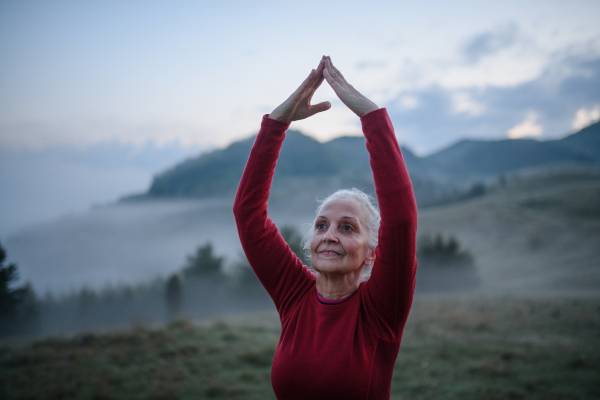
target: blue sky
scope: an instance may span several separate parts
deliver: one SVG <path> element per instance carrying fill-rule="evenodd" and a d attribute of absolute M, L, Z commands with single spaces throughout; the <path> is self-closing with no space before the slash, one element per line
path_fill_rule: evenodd
<path fill-rule="evenodd" d="M 324 53 L 330 56 L 349 81 L 381 107 L 388 107 L 400 141 L 420 154 L 428 154 L 465 137 L 488 139 L 530 137 L 545 139 L 560 137 L 600 118 L 600 1 L 454 1 L 403 2 L 309 1 L 204 2 L 110 1 L 5 1 L 0 3 L 0 156 L 0 184 L 11 191 L 0 200 L 0 238 L 23 225 L 68 212 L 84 211 L 93 203 L 111 201 L 124 194 L 144 190 L 156 172 L 200 150 L 225 145 L 256 132 L 262 115 L 271 111 L 296 88 Z M 315 101 L 331 100 L 334 106 L 330 111 L 293 125 L 320 140 L 361 132 L 357 118 L 337 101 L 331 89 L 324 85 L 315 96 Z"/>

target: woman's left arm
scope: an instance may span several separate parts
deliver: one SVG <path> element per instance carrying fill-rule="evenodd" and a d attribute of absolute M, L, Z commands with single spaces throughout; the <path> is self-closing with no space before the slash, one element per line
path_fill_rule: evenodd
<path fill-rule="evenodd" d="M 391 122 L 385 109 L 380 109 L 348 83 L 327 57 L 325 64 L 324 76 L 341 100 L 360 118 L 367 143 L 381 217 L 375 261 L 370 279 L 367 283 L 364 299 L 367 310 L 365 317 L 370 320 L 369 324 L 388 340 L 399 340 L 411 307 L 413 298 L 417 263 L 416 252 L 417 210 L 411 183 Z"/>
<path fill-rule="evenodd" d="M 385 336 L 391 340 L 400 340 L 412 303 L 417 265 L 416 254 L 417 208 L 410 179 L 391 122 L 385 109 L 379 109 L 361 117 L 362 126 L 366 138 L 380 211 L 381 219 L 376 257 L 371 276 L 367 284 L 367 294 L 365 300 L 370 304 L 371 314 L 377 317 L 377 324 Z"/>

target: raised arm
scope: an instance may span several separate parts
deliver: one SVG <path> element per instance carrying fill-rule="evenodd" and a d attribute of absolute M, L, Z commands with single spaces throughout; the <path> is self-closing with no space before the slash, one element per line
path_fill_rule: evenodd
<path fill-rule="evenodd" d="M 236 196 L 233 209 L 241 243 L 247 258 L 257 276 L 273 300 L 282 319 L 286 317 L 287 313 L 297 299 L 310 288 L 314 280 L 314 276 L 301 262 L 290 249 L 267 214 L 267 201 L 276 164 L 286 131 L 292 121 L 305 118 L 330 108 L 329 102 L 311 105 L 310 101 L 315 91 L 323 81 L 322 73 L 324 61 L 322 59 L 318 68 L 311 71 L 310 75 L 292 95 L 269 115 L 265 115 L 245 168 Z"/>
<path fill-rule="evenodd" d="M 362 126 L 366 138 L 380 211 L 381 219 L 376 257 L 371 277 L 367 283 L 367 297 L 371 304 L 374 312 L 378 315 L 386 336 L 399 340 L 411 307 L 414 291 L 416 268 L 416 248 L 417 210 L 411 182 L 386 109 L 380 109 L 361 117 Z"/>
<path fill-rule="evenodd" d="M 413 300 L 416 269 L 416 246 L 417 210 L 411 183 L 391 122 L 385 109 L 381 109 L 353 88 L 327 58 L 324 73 L 325 78 L 343 102 L 360 117 L 367 143 L 381 217 L 375 261 L 370 279 L 366 284 L 365 305 L 368 309 L 366 318 L 373 318 L 371 326 L 376 326 L 385 337 L 391 340 L 399 340 Z"/>

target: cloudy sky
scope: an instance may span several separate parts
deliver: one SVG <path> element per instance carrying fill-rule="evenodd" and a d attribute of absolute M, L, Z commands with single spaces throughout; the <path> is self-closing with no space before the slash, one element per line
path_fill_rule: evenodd
<path fill-rule="evenodd" d="M 9 1 L 0 2 L 0 184 L 4 193 L 0 199 L 0 238 L 24 225 L 64 213 L 86 210 L 91 204 L 111 201 L 124 194 L 145 190 L 155 173 L 188 156 L 210 148 L 221 147 L 256 132 L 262 115 L 271 111 L 294 90 L 326 53 L 355 87 L 390 112 L 400 142 L 422 155 L 430 154 L 464 137 L 488 139 L 534 137 L 542 140 L 561 137 L 600 118 L 600 1 L 425 1 L 421 2 L 299 1 L 212 2 L 184 1 Z M 331 100 L 333 109 L 293 126 L 323 141 L 343 134 L 360 134 L 358 119 L 339 102 L 326 84 L 315 94 L 315 101 Z"/>

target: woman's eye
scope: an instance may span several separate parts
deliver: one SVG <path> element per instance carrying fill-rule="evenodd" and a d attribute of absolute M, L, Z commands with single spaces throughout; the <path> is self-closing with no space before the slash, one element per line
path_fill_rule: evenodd
<path fill-rule="evenodd" d="M 325 224 L 323 223 L 319 223 L 316 225 L 316 229 L 323 229 L 325 228 Z"/>
<path fill-rule="evenodd" d="M 343 230 L 346 231 L 353 231 L 354 229 L 353 227 L 349 225 L 345 225 L 344 227 L 343 225 Z"/>

